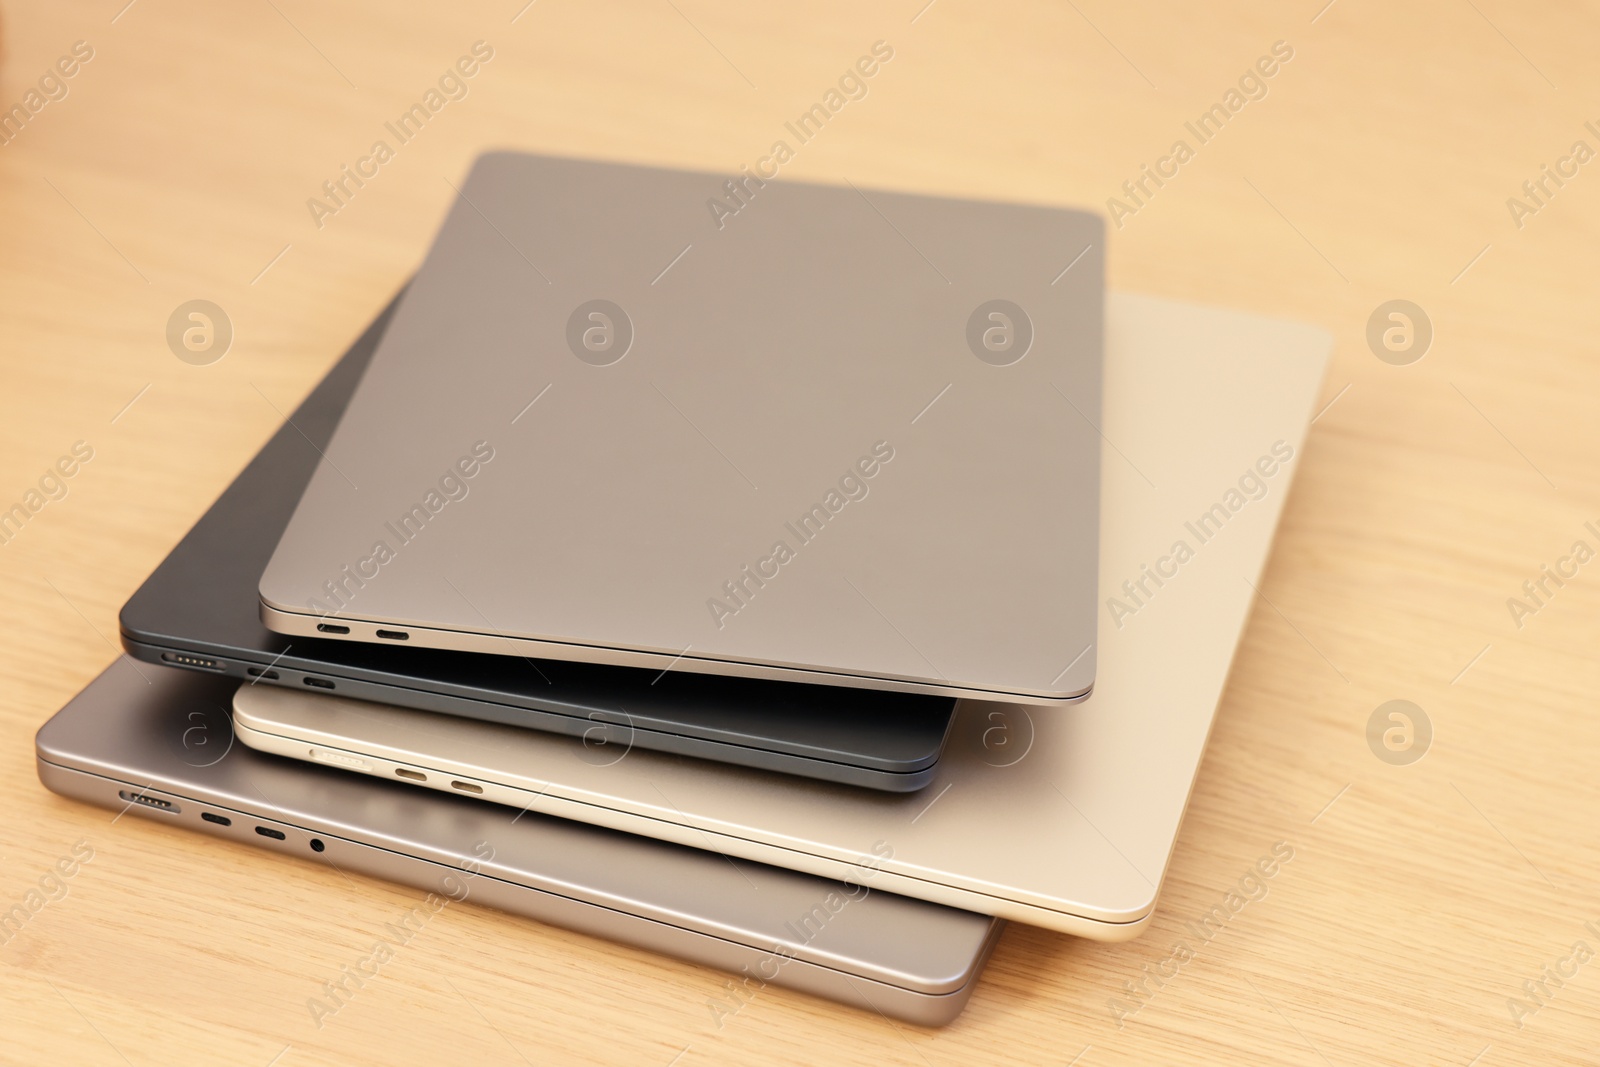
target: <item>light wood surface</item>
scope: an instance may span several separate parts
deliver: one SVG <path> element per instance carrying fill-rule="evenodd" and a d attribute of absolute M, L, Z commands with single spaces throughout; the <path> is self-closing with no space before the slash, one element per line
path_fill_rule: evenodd
<path fill-rule="evenodd" d="M 1584 943 L 1600 953 L 1600 561 L 1582 568 L 1518 626 L 1506 602 L 1598 525 L 1600 161 L 1583 165 L 1518 225 L 1506 201 L 1582 141 L 1600 151 L 1595 11 L 1501 0 L 1188 5 L 934 3 L 746 5 L 699 0 L 390 2 L 5 2 L 0 106 L 8 108 L 81 39 L 94 53 L 0 154 L 0 510 L 19 500 L 78 440 L 92 458 L 0 553 L 0 908 L 10 907 L 80 840 L 95 856 L 0 954 L 0 1061 L 23 1063 L 677 1063 L 909 1063 L 1596 1064 L 1600 1056 L 1600 958 L 1587 961 L 1519 1024 L 1509 1002 Z M 1013 925 L 964 1017 L 929 1032 L 773 989 L 719 1029 L 706 1005 L 722 974 L 467 906 L 444 913 L 338 1016 L 316 1029 L 304 1003 L 416 894 L 60 800 L 36 783 L 31 734 L 116 654 L 116 610 L 414 268 L 475 152 L 493 146 L 729 171 L 754 161 L 878 39 L 895 55 L 783 172 L 792 177 L 1099 208 L 1183 138 L 1195 153 L 1111 235 L 1114 286 L 1308 320 L 1334 332 L 1338 349 L 1258 603 L 1238 656 L 1155 922 L 1143 940 L 1107 946 Z M 495 53 L 453 101 L 319 229 L 306 204 L 479 39 Z M 1295 853 L 1254 903 L 1119 1026 L 1108 1005 L 1280 840 Z M 173 308 L 199 296 L 224 306 L 237 333 L 227 358 L 200 368 L 173 358 L 163 334 Z M 1420 363 L 1390 366 L 1367 348 L 1368 315 L 1396 297 L 1425 308 L 1436 336 Z M 1368 716 L 1391 698 L 1423 707 L 1435 734 L 1421 761 L 1395 767 L 1368 748 Z M 1294 53 L 1206 144 L 1185 130 L 1281 39 Z"/>

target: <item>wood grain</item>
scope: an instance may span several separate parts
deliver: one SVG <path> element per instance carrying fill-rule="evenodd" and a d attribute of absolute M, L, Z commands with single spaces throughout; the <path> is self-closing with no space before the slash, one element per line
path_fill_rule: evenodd
<path fill-rule="evenodd" d="M 1493 0 L 1269 5 L 828 3 L 778 7 L 698 0 L 389 2 L 77 0 L 5 6 L 0 108 L 18 101 L 80 40 L 95 53 L 0 153 L 0 510 L 19 500 L 79 440 L 95 455 L 0 553 L 0 906 L 18 899 L 79 840 L 96 855 L 0 954 L 0 1060 L 21 1063 L 716 1063 L 942 1063 L 1594 1064 L 1600 1056 L 1600 960 L 1587 963 L 1518 1026 L 1507 1003 L 1600 925 L 1599 564 L 1589 564 L 1517 627 L 1505 603 L 1598 520 L 1600 162 L 1582 166 L 1517 225 L 1506 202 L 1581 139 L 1600 150 L 1594 10 Z M 1257 607 L 1239 652 L 1156 921 L 1142 941 L 1106 946 L 1012 926 L 963 1018 L 928 1032 L 772 989 L 718 1030 L 705 1003 L 724 980 L 715 972 L 466 906 L 443 913 L 353 1002 L 318 1030 L 304 1002 L 415 895 L 60 800 L 35 781 L 32 732 L 115 655 L 117 608 L 416 266 L 474 153 L 495 146 L 736 172 L 880 39 L 895 56 L 783 173 L 862 185 L 1104 208 L 1280 40 L 1294 56 L 1111 235 L 1114 286 L 1307 320 L 1331 329 L 1339 347 Z M 319 228 L 305 203 L 477 40 L 495 49 L 468 88 Z M 1107 1005 L 1279 840 L 1296 850 L 1268 890 L 1120 1025 Z M 226 359 L 196 368 L 166 350 L 164 324 L 177 304 L 200 296 L 224 306 L 237 332 Z M 1368 315 L 1395 297 L 1421 304 L 1436 329 L 1427 357 L 1407 367 L 1380 363 L 1364 341 Z M 1396 697 L 1425 708 L 1436 736 L 1420 763 L 1391 767 L 1367 748 L 1368 715 Z"/>

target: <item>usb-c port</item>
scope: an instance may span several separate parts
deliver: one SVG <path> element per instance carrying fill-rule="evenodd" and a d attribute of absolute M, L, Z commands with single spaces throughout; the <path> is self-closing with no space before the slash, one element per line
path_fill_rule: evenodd
<path fill-rule="evenodd" d="M 453 780 L 450 785 L 455 789 L 475 794 L 482 794 L 484 791 L 482 787 L 475 784 L 457 780 Z"/>
<path fill-rule="evenodd" d="M 210 812 L 201 812 L 202 820 L 224 826 L 231 826 L 231 819 L 227 817 Z"/>
<path fill-rule="evenodd" d="M 280 831 L 267 827 L 259 825 L 255 827 L 255 832 L 261 836 L 281 841 L 286 839 L 286 835 Z"/>
<path fill-rule="evenodd" d="M 326 680 L 309 676 L 303 677 L 303 683 L 308 686 L 332 690 L 336 685 L 331 681 Z"/>
<path fill-rule="evenodd" d="M 350 633 L 350 627 L 346 625 L 333 624 L 327 623 L 319 623 L 316 628 L 320 632 L 334 634 L 346 634 Z"/>
<path fill-rule="evenodd" d="M 378 629 L 376 632 L 376 636 L 381 639 L 403 641 L 408 640 L 409 636 L 407 632 L 401 631 Z"/>

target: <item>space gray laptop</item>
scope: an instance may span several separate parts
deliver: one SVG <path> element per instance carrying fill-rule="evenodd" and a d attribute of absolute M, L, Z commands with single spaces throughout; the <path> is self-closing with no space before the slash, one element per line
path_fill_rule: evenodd
<path fill-rule="evenodd" d="M 40 729 L 36 738 L 38 774 L 48 788 L 66 796 L 271 851 L 292 861 L 281 877 L 294 878 L 293 862 L 326 864 L 730 971 L 746 991 L 782 985 L 928 1026 L 950 1022 L 963 1008 L 1004 923 L 968 912 L 893 895 L 876 889 L 876 858 L 869 853 L 850 878 L 830 880 L 529 812 L 523 813 L 261 754 L 234 742 L 227 710 L 237 680 L 139 664 L 122 656 Z"/>
<path fill-rule="evenodd" d="M 666 170 L 495 152 L 476 161 L 261 577 L 262 621 L 280 634 L 1041 704 L 1081 700 L 1095 680 L 1104 242 L 1102 220 L 1085 212 Z"/>

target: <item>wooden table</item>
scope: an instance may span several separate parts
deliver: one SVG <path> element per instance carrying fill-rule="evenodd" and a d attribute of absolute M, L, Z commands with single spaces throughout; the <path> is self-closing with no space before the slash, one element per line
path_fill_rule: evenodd
<path fill-rule="evenodd" d="M 1205 13 L 1152 4 L 819 3 L 802 10 L 701 0 L 388 2 L 76 0 L 5 5 L 0 105 L 9 108 L 69 56 L 0 160 L 0 509 L 9 508 L 81 440 L 94 455 L 0 552 L 0 908 L 11 904 L 83 839 L 96 856 L 0 955 L 0 1059 L 24 1063 L 678 1063 L 971 1063 L 1592 1064 L 1600 1061 L 1600 959 L 1600 906 L 1599 562 L 1560 562 L 1600 521 L 1596 271 L 1600 254 L 1600 94 L 1595 13 L 1494 0 L 1219 6 Z M 1013 925 L 959 1022 L 928 1032 L 776 989 L 718 1030 L 706 1005 L 722 974 L 471 907 L 450 910 L 320 1031 L 304 1008 L 322 980 L 414 900 L 414 893 L 65 802 L 36 783 L 31 734 L 116 654 L 116 610 L 417 264 L 475 152 L 494 146 L 734 172 L 759 158 L 879 40 L 894 54 L 784 168 L 785 177 L 1092 207 L 1116 214 L 1109 270 L 1114 286 L 1320 322 L 1338 348 L 1262 592 L 1235 665 L 1156 919 L 1142 941 L 1109 946 Z M 1268 892 L 1120 1024 L 1109 1005 L 1165 958 L 1174 939 L 1280 840 L 1296 851 Z M 227 358 L 205 367 L 175 359 L 164 338 L 169 314 L 195 297 L 222 305 L 236 330 Z M 1431 750 L 1408 766 L 1377 758 L 1366 737 L 1370 715 L 1393 698 L 1417 703 L 1433 725 Z M 1420 362 L 1368 347 L 1368 317 L 1396 298 L 1424 308 L 1434 338 Z M 385 130 L 480 40 L 493 54 L 406 144 Z M 333 202 L 322 188 L 348 164 L 370 173 Z M 1544 564 L 1577 574 L 1527 597 Z M 361 165 L 381 138 L 393 158 Z"/>

